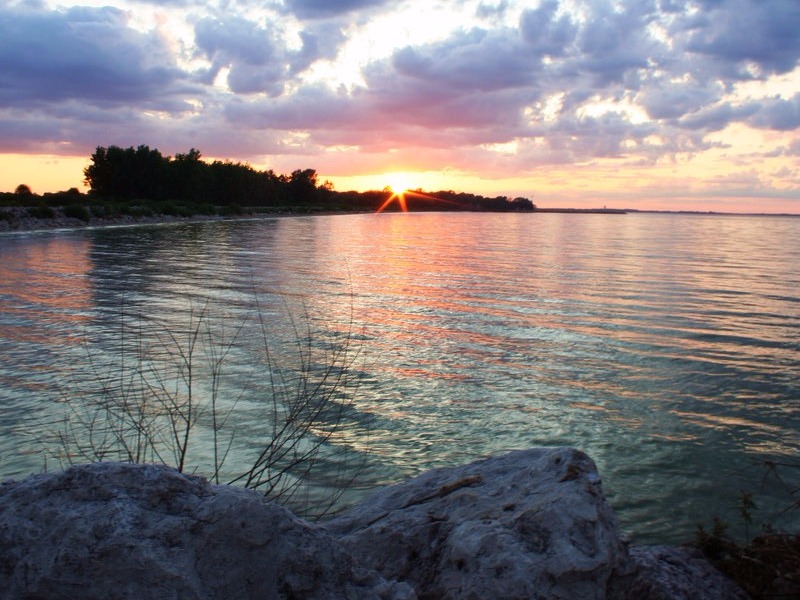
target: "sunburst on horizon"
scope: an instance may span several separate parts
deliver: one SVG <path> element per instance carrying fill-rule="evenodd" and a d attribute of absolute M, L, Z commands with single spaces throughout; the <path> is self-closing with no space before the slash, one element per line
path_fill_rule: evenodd
<path fill-rule="evenodd" d="M 406 194 L 410 192 L 413 186 L 412 180 L 409 173 L 397 171 L 399 172 L 386 173 L 385 177 L 387 184 L 384 190 L 390 194 L 386 201 L 380 206 L 377 212 L 381 212 L 387 208 L 392 202 L 397 201 L 403 213 L 408 212 L 408 208 L 406 198 Z"/>
<path fill-rule="evenodd" d="M 458 203 L 447 200 L 425 193 L 418 187 L 414 188 L 407 173 L 399 172 L 385 175 L 390 184 L 384 186 L 384 191 L 390 195 L 387 198 L 376 211 L 378 213 L 382 212 L 396 200 L 402 212 L 409 213 L 407 196 L 414 196 L 423 199 L 430 200 L 443 204 L 458 205 Z"/>
<path fill-rule="evenodd" d="M 378 213 L 384 211 L 392 202 L 396 200 L 401 208 L 402 212 L 408 212 L 408 208 L 405 196 L 408 190 L 405 190 L 398 192 L 392 186 L 388 186 L 384 189 L 390 194 L 387 199 L 377 210 Z"/>

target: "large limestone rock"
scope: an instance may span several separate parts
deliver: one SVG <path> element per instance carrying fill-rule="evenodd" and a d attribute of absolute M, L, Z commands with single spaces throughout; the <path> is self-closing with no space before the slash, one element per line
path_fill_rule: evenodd
<path fill-rule="evenodd" d="M 108 463 L 83 466 L 0 485 L 0 598 L 227 599 L 484 599 L 739 600 L 747 597 L 694 551 L 682 548 L 654 547 L 628 548 L 604 497 L 594 464 L 585 454 L 570 448 L 525 450 L 460 467 L 435 470 L 400 485 L 380 490 L 370 499 L 322 527 L 308 524 L 252 492 L 208 483 L 165 467 Z"/>
<path fill-rule="evenodd" d="M 600 478 L 590 457 L 571 448 L 535 449 L 517 452 L 460 467 L 434 470 L 402 484 L 380 490 L 375 496 L 328 524 L 361 563 L 379 572 L 386 578 L 413 583 L 419 598 L 442 599 L 597 599 L 606 598 L 613 576 L 629 576 L 634 570 L 612 511 L 602 494 Z"/>
<path fill-rule="evenodd" d="M 413 593 L 407 585 L 388 583 L 373 572 L 356 565 L 346 551 L 323 530 L 299 520 L 283 508 L 265 502 L 259 494 L 231 487 L 211 486 L 200 478 L 185 476 L 165 467 L 104 463 L 72 468 L 63 473 L 38 475 L 17 483 L 8 481 L 0 486 L 0 589 L 3 598 L 92 599 L 278 599 L 337 599 L 414 598 Z"/>

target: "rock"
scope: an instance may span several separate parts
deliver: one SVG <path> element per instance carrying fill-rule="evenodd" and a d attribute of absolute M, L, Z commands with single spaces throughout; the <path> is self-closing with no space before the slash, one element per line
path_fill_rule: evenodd
<path fill-rule="evenodd" d="M 382 574 L 386 579 L 410 582 L 421 599 L 537 598 L 604 599 L 613 576 L 631 575 L 633 568 L 614 515 L 604 497 L 595 465 L 587 455 L 571 448 L 538 449 L 521 451 L 456 468 L 437 469 L 402 484 L 382 489 L 365 502 L 327 524 L 328 529 L 337 534 L 361 564 Z"/>
<path fill-rule="evenodd" d="M 381 490 L 361 504 L 323 526 L 308 524 L 254 492 L 212 484 L 161 466 L 100 463 L 0 484 L 0 594 L 3 598 L 228 599 L 459 599 L 487 599 L 736 600 L 748 597 L 696 552 L 686 548 L 628 547 L 603 494 L 595 465 L 584 453 L 567 447 L 521 451 L 459 467 L 434 470 L 404 483 Z"/>
<path fill-rule="evenodd" d="M 200 478 L 182 475 L 167 467 L 103 463 L 72 468 L 63 473 L 36 475 L 22 481 L 0 484 L 0 586 L 5 598 L 159 599 L 276 598 L 311 599 L 413 599 L 414 593 L 407 585 L 387 582 L 373 571 L 360 567 L 325 530 L 304 522 L 255 493 L 232 487 L 212 486 Z"/>
<path fill-rule="evenodd" d="M 613 597 L 619 600 L 639 600 L 643 598 L 650 600 L 746 600 L 750 597 L 734 583 L 711 565 L 698 550 L 686 547 L 643 546 L 630 548 L 630 555 L 636 568 L 630 576 L 621 578 L 613 583 Z"/>

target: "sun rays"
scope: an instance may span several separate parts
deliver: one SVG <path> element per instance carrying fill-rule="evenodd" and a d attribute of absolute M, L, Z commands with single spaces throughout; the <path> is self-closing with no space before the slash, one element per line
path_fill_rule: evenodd
<path fill-rule="evenodd" d="M 436 210 L 431 206 L 438 205 L 452 205 L 462 207 L 459 203 L 446 200 L 425 193 L 418 189 L 417 190 L 405 189 L 401 191 L 396 191 L 395 188 L 387 186 L 384 190 L 390 195 L 377 210 L 377 213 L 383 212 L 396 201 L 402 212 L 409 212 L 408 201 L 409 196 L 428 201 L 426 210 Z"/>
<path fill-rule="evenodd" d="M 379 213 L 383 211 L 396 200 L 402 212 L 408 212 L 406 196 L 409 190 L 397 191 L 392 187 L 388 187 L 386 191 L 390 194 L 386 201 L 378 208 L 377 212 Z"/>
<path fill-rule="evenodd" d="M 425 193 L 417 184 L 419 180 L 419 174 L 402 171 L 389 172 L 382 175 L 383 181 L 389 183 L 382 189 L 388 196 L 376 211 L 378 213 L 388 210 L 395 202 L 399 211 L 406 212 L 411 211 L 410 200 L 415 199 L 413 210 L 459 210 L 469 209 L 467 205 L 461 202 Z M 447 193 L 442 192 L 445 196 Z"/>

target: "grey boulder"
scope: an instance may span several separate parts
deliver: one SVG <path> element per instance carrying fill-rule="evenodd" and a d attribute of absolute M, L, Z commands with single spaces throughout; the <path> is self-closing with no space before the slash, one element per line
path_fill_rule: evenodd
<path fill-rule="evenodd" d="M 576 600 L 606 598 L 612 576 L 629 574 L 633 567 L 613 513 L 605 499 L 595 465 L 586 454 L 571 448 L 534 448 L 454 468 L 436 469 L 402 484 L 382 489 L 367 501 L 327 524 L 361 564 L 377 571 L 386 578 L 412 583 L 420 598 L 455 599 L 511 598 L 560 598 Z"/>
<path fill-rule="evenodd" d="M 91 599 L 279 599 L 411 599 L 416 597 L 407 585 L 389 582 L 356 564 L 342 546 L 323 529 L 306 523 L 252 491 L 223 486 L 211 486 L 201 478 L 183 475 L 165 466 L 100 463 L 70 468 L 62 473 L 36 475 L 19 482 L 6 482 L 0 485 L 0 587 L 4 598 Z"/>

